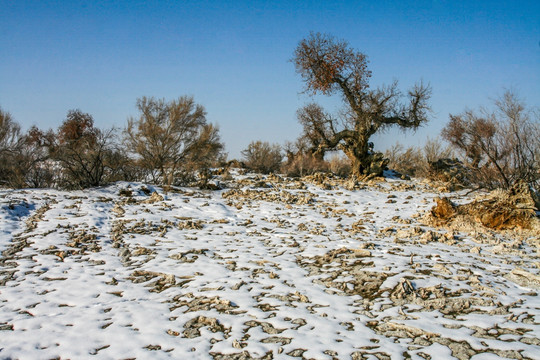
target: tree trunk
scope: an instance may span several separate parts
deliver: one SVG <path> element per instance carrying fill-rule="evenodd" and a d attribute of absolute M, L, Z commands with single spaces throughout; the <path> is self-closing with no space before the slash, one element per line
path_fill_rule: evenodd
<path fill-rule="evenodd" d="M 352 176 L 359 178 L 368 174 L 366 173 L 369 168 L 369 155 L 367 146 L 367 142 L 365 145 L 359 144 L 355 144 L 356 146 L 345 147 L 347 146 L 345 145 L 342 146 L 342 150 L 349 159 L 351 163 L 351 168 Z"/>
<path fill-rule="evenodd" d="M 351 166 L 352 176 L 359 178 L 370 175 L 381 176 L 388 161 L 383 156 L 381 153 L 372 153 L 369 149 L 368 141 L 362 141 L 350 146 L 343 144 L 341 148 L 351 162 Z"/>

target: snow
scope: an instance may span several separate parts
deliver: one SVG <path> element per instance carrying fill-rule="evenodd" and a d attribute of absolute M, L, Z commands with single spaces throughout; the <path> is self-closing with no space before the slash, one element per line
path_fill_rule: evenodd
<path fill-rule="evenodd" d="M 228 189 L 214 192 L 183 188 L 166 194 L 161 188 L 122 182 L 107 187 L 70 192 L 46 189 L 0 190 L 0 358 L 34 359 L 39 358 L 86 358 L 94 354 L 102 358 L 210 359 L 221 355 L 245 353 L 256 359 L 270 353 L 275 359 L 297 356 L 316 359 L 349 358 L 355 353 L 371 358 L 384 355 L 399 360 L 407 355 L 416 360 L 427 354 L 439 360 L 459 357 L 448 344 L 464 342 L 475 352 L 474 359 L 502 358 L 512 350 L 530 358 L 540 355 L 540 303 L 535 289 L 522 287 L 503 276 L 517 266 L 537 274 L 538 255 L 532 247 L 523 249 L 528 256 L 491 254 L 491 244 L 476 243 L 471 235 L 463 233 L 454 245 L 437 242 L 420 243 L 417 236 L 401 240 L 383 230 L 391 226 L 396 230 L 413 228 L 445 232 L 421 224 L 415 214 L 429 210 L 439 193 L 420 183 L 405 188 L 406 182 L 396 179 L 351 191 L 338 186 L 328 190 L 307 182 L 305 189 L 296 189 L 280 183 L 256 191 L 275 196 L 264 200 L 226 196 Z M 447 298 L 470 300 L 462 313 L 454 314 L 441 308 L 428 308 L 427 302 L 391 297 L 403 279 L 408 279 L 415 289 L 444 289 Z M 248 176 L 235 174 L 239 190 L 253 189 Z M 310 203 L 284 201 L 286 196 L 312 196 Z M 163 198 L 155 200 L 142 189 L 154 190 Z M 356 282 L 359 276 L 372 277 L 359 288 Z M 353 224 L 362 218 L 362 230 L 350 231 Z M 479 254 L 468 251 L 477 245 L 483 248 Z M 119 194 L 121 190 L 132 190 L 132 197 Z M 353 254 L 362 249 L 369 251 L 369 256 Z M 373 285 L 372 299 L 366 289 Z"/>

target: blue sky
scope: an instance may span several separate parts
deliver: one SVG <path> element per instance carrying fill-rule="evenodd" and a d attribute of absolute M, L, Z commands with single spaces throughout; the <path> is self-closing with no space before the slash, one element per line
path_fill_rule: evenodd
<path fill-rule="evenodd" d="M 25 130 L 33 124 L 45 129 L 59 127 L 69 109 L 78 108 L 92 115 L 99 127 L 123 127 L 128 117 L 137 115 L 135 104 L 137 98 L 143 96 L 171 99 L 190 94 L 206 108 L 210 122 L 218 124 L 230 158 L 235 158 L 254 139 L 282 144 L 299 136 L 301 129 L 296 119 L 296 110 L 308 102 L 319 101 L 332 110 L 338 109 L 339 101 L 320 97 L 312 98 L 302 93 L 303 85 L 290 60 L 297 43 L 312 31 L 332 34 L 368 56 L 372 72 L 371 87 L 398 81 L 403 92 L 419 80 L 430 83 L 433 89 L 431 123 L 413 135 L 392 131 L 374 138 L 376 148 L 383 149 L 399 141 L 407 145 L 421 145 L 429 135 L 435 138 L 448 120 L 448 114 L 487 105 L 507 88 L 515 90 L 529 105 L 540 106 L 540 1 L 530 1 L 209 1 L 48 1 L 0 0 L 0 108 L 11 113 Z"/>

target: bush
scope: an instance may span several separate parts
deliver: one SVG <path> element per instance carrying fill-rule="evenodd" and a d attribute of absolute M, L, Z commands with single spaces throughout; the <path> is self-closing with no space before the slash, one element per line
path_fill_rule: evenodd
<path fill-rule="evenodd" d="M 432 166 L 441 159 L 453 158 L 453 151 L 448 147 L 444 147 L 439 139 L 432 139 L 428 138 L 425 145 L 421 148 L 414 147 L 410 147 L 406 149 L 401 144 L 397 143 L 385 152 L 385 156 L 389 161 L 389 168 L 390 168 L 402 174 L 414 177 L 427 178 L 434 180 L 439 178 L 438 170 Z"/>
<path fill-rule="evenodd" d="M 26 134 L 21 139 L 21 145 L 17 154 L 17 161 L 20 170 L 18 176 L 14 177 L 18 180 L 18 185 L 13 184 L 13 187 L 18 187 L 29 186 L 35 188 L 52 187 L 56 185 L 58 178 L 58 166 L 55 170 L 55 163 L 49 157 L 49 151 L 47 146 L 54 134 L 51 132 L 45 134 L 35 126 L 32 126 Z"/>
<path fill-rule="evenodd" d="M 495 111 L 484 110 L 479 113 L 469 110 L 457 115 L 450 115 L 450 121 L 443 130 L 442 135 L 459 153 L 466 167 L 470 170 L 471 180 L 479 186 L 489 188 L 510 188 L 519 181 L 523 181 L 538 188 L 540 177 L 540 116 L 529 108 L 511 92 L 507 91 L 502 97 L 495 101 Z"/>
<path fill-rule="evenodd" d="M 275 144 L 272 145 L 267 142 L 255 141 L 257 142 L 251 142 L 246 149 L 241 152 L 245 164 L 247 168 L 253 171 L 265 174 L 276 172 L 280 169 L 282 158 L 281 149 L 279 145 Z"/>
<path fill-rule="evenodd" d="M 281 170 L 288 176 L 296 177 L 300 177 L 317 173 L 329 171 L 329 164 L 323 160 L 324 153 L 314 153 L 314 147 L 305 136 L 300 138 L 294 143 L 289 142 L 285 144 L 286 161 L 282 166 Z"/>
<path fill-rule="evenodd" d="M 330 171 L 334 174 L 341 177 L 348 177 L 351 173 L 352 169 L 350 160 L 347 157 L 338 155 L 339 154 L 334 154 L 328 162 L 328 166 Z"/>

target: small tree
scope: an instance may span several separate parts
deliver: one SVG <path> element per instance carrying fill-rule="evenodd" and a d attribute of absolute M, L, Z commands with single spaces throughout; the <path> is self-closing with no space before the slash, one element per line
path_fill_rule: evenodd
<path fill-rule="evenodd" d="M 450 121 L 442 131 L 442 135 L 461 155 L 463 160 L 473 175 L 473 179 L 478 185 L 493 188 L 500 187 L 509 189 L 515 182 L 523 180 L 530 184 L 537 184 L 540 178 L 540 133 L 539 116 L 530 109 L 511 92 L 507 90 L 503 96 L 495 101 L 495 111 L 482 110 L 480 113 L 470 110 L 457 115 L 450 115 Z"/>
<path fill-rule="evenodd" d="M 16 146 L 20 136 L 20 126 L 13 119 L 10 113 L 3 111 L 0 107 L 0 154 L 6 153 L 12 151 Z"/>
<path fill-rule="evenodd" d="M 371 74 L 367 67 L 368 61 L 365 55 L 350 48 L 347 42 L 337 40 L 331 36 L 313 32 L 309 37 L 300 41 L 295 51 L 293 61 L 305 84 L 306 92 L 328 95 L 339 93 L 343 99 L 345 110 L 339 117 L 330 116 L 319 105 L 311 104 L 299 110 L 298 117 L 307 136 L 316 138 L 317 151 L 321 152 L 338 148 L 343 151 L 351 161 L 353 175 L 381 174 L 385 163 L 382 159 L 382 154 L 375 154 L 370 148 L 370 138 L 378 132 L 393 126 L 397 126 L 403 129 L 415 129 L 428 121 L 428 113 L 430 109 L 427 103 L 431 93 L 430 88 L 420 83 L 408 91 L 408 104 L 401 103 L 402 95 L 397 88 L 397 83 L 369 91 L 369 78 Z"/>
<path fill-rule="evenodd" d="M 68 188 L 84 188 L 103 185 L 106 181 L 111 171 L 107 160 L 111 153 L 114 137 L 114 130 L 104 131 L 95 127 L 92 116 L 79 110 L 70 110 L 56 134 L 46 136 L 51 159 L 57 161 L 63 170 L 60 186 Z"/>
<path fill-rule="evenodd" d="M 48 146 L 54 138 L 54 133 L 51 131 L 44 133 L 35 126 L 32 126 L 21 138 L 16 156 L 17 168 L 14 179 L 17 182 L 12 185 L 15 187 L 22 187 L 27 186 L 35 188 L 52 187 L 55 185 L 58 178 L 57 170 L 55 171 L 53 162 L 50 159 Z"/>
<path fill-rule="evenodd" d="M 202 160 L 205 164 L 211 159 L 218 157 L 224 146 L 220 143 L 217 127 L 207 124 L 204 107 L 195 103 L 192 97 L 185 96 L 167 103 L 164 99 L 159 100 L 152 98 L 143 97 L 137 100 L 137 107 L 141 115 L 136 119 L 130 117 L 125 133 L 125 137 L 127 148 L 139 157 L 140 164 L 156 183 L 171 184 L 175 182 L 175 177 L 184 177 L 186 172 L 198 167 Z"/>
<path fill-rule="evenodd" d="M 257 141 L 255 142 L 251 142 L 246 149 L 241 152 L 245 164 L 248 169 L 265 174 L 274 172 L 279 170 L 282 160 L 281 149 L 279 145 L 275 144 L 272 145 L 267 142 Z"/>

